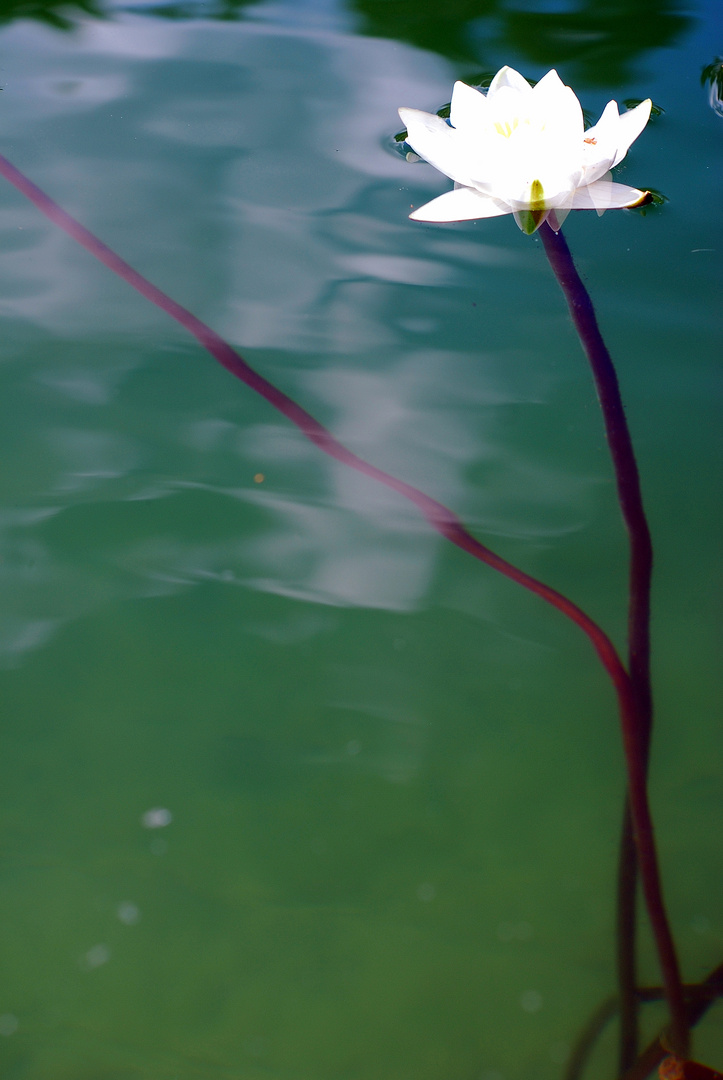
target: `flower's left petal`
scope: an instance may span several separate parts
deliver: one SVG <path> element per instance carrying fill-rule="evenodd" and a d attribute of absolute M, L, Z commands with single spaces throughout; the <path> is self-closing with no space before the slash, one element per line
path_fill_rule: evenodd
<path fill-rule="evenodd" d="M 509 207 L 478 192 L 466 187 L 459 187 L 432 200 L 410 214 L 411 219 L 432 222 L 451 222 L 500 216 L 511 212 Z"/>
<path fill-rule="evenodd" d="M 470 158 L 463 141 L 459 139 L 459 134 L 438 116 L 421 111 L 407 108 L 399 108 L 399 114 L 407 129 L 407 141 L 419 155 L 445 175 L 462 184 L 470 184 L 472 180 L 470 173 Z"/>
<path fill-rule="evenodd" d="M 621 115 L 619 119 L 618 132 L 618 146 L 613 165 L 617 165 L 625 156 L 630 146 L 641 133 L 649 120 L 652 104 L 651 99 L 646 99 L 637 106 Z"/>
<path fill-rule="evenodd" d="M 485 95 L 461 81 L 457 81 L 454 85 L 450 108 L 450 119 L 452 126 L 456 129 L 465 129 L 469 137 L 474 137 L 479 129 L 487 120 L 488 107 Z"/>
<path fill-rule="evenodd" d="M 606 209 L 630 207 L 637 205 L 647 198 L 647 192 L 625 185 L 603 179 L 574 191 L 570 209 L 594 209 L 601 215 Z"/>

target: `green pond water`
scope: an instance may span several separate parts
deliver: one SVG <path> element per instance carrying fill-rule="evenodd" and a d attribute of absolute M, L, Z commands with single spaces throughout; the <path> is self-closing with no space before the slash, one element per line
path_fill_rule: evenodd
<path fill-rule="evenodd" d="M 323 455 L 266 404 L 219 366 L 181 328 L 90 257 L 0 178 L 0 845 L 0 1077 L 13 1080 L 544 1080 L 561 1077 L 580 1026 L 614 986 L 614 883 L 624 773 L 614 694 L 587 640 L 558 613 L 434 535 L 413 505 Z M 564 226 L 618 367 L 656 545 L 653 632 L 656 722 L 650 787 L 670 915 L 687 981 L 697 981 L 723 960 L 722 810 L 719 639 L 721 492 L 720 384 L 723 119 L 712 110 L 699 73 L 723 48 L 717 4 L 476 4 L 330 3 L 114 8 L 95 14 L 62 7 L 4 8 L 0 40 L 0 152 L 147 277 L 214 328 L 357 453 L 452 507 L 484 543 L 577 601 L 625 649 L 626 548 L 592 379 L 538 238 L 522 236 L 511 218 L 434 227 L 408 221 L 409 209 L 449 188 L 446 178 L 393 152 L 399 105 L 435 110 L 448 101 L 453 80 L 509 63 L 536 79 L 554 64 L 596 118 L 608 100 L 651 97 L 666 111 L 637 141 L 617 174 L 621 182 L 662 190 L 669 201 L 658 211 L 573 214 Z M 695 1033 L 696 1056 L 723 1068 L 723 1006 L 715 1005 Z M 612 1028 L 590 1063 L 590 1078 L 614 1073 Z M 641 981 L 660 981 L 647 929 L 642 932 Z M 652 1035 L 664 1013 L 646 1006 L 645 1032 Z"/>

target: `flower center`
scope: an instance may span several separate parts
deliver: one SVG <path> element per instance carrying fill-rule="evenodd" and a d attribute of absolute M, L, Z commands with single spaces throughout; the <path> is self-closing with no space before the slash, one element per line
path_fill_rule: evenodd
<path fill-rule="evenodd" d="M 520 120 L 516 117 L 511 121 L 497 121 L 494 125 L 496 131 L 505 138 L 509 138 L 518 126 Z"/>

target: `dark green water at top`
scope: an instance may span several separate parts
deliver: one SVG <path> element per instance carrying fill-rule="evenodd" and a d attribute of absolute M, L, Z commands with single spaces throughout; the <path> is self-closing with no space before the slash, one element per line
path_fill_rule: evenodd
<path fill-rule="evenodd" d="M 5 183 L 0 187 L 0 652 L 2 839 L 0 1069 L 11 1080 L 294 1078 L 306 1080 L 553 1080 L 586 1016 L 613 988 L 613 884 L 624 773 L 612 693 L 586 641 L 554 612 L 433 536 L 411 506 L 320 455 L 163 316 L 66 239 Z M 659 213 L 574 214 L 564 226 L 619 369 L 656 545 L 653 639 L 657 713 L 651 788 L 670 911 L 687 980 L 699 979 L 722 959 L 720 675 L 716 659 L 721 518 L 719 185 L 723 128 L 698 80 L 713 56 L 714 6 L 660 11 L 634 46 L 621 27 L 548 23 L 541 37 L 530 12 L 492 4 L 470 23 L 451 9 L 444 35 L 432 18 L 396 33 L 392 8 L 252 4 L 221 22 L 212 10 L 116 11 L 63 32 L 20 19 L 2 28 L 1 152 L 150 279 L 205 320 L 358 453 L 451 506 L 486 544 L 575 599 L 624 646 L 625 546 L 592 382 L 538 240 L 520 234 L 511 219 L 430 228 L 407 221 L 408 208 L 446 189 L 446 180 L 387 151 L 398 105 L 435 109 L 448 100 L 453 78 L 508 63 L 537 78 L 554 62 L 596 116 L 609 98 L 652 96 L 666 111 L 638 140 L 618 174 L 623 182 L 662 189 L 670 200 Z M 719 1004 L 695 1034 L 699 1057 L 723 1065 Z M 659 978 L 648 939 L 643 936 L 643 979 Z M 610 1075 L 610 1038 L 588 1075 Z"/>

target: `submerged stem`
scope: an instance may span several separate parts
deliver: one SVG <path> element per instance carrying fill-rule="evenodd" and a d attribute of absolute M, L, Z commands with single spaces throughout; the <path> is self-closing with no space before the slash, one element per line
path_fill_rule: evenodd
<path fill-rule="evenodd" d="M 657 944 L 673 1028 L 673 1036 L 683 1055 L 687 1044 L 687 1021 L 676 954 L 664 906 L 652 834 L 638 817 L 645 803 L 644 816 L 649 818 L 646 784 L 652 722 L 652 697 L 650 671 L 650 597 L 653 561 L 652 542 L 643 504 L 639 474 L 616 373 L 611 357 L 600 332 L 592 301 L 576 269 L 564 236 L 546 223 L 539 229 L 548 259 L 566 299 L 575 326 L 590 363 L 602 412 L 615 474 L 618 497 L 630 544 L 628 631 L 628 667 L 635 704 L 634 738 L 625 742 L 628 765 L 628 795 L 625 806 L 618 873 L 617 932 L 618 977 L 621 1018 L 620 1070 L 630 1067 L 637 1054 L 637 1032 L 635 899 L 637 878 L 636 852 L 643 879 L 643 890 Z"/>
<path fill-rule="evenodd" d="M 562 1080 L 581 1080 L 586 1065 L 597 1043 L 607 1024 L 618 1012 L 619 1002 L 615 995 L 604 1000 L 591 1015 L 580 1032 L 573 1047 Z M 687 1007 L 689 1027 L 695 1026 L 712 1004 L 723 995 L 723 965 L 719 965 L 700 983 L 684 985 Z M 666 1037 L 661 1033 L 634 1064 L 635 1080 L 643 1080 L 669 1052 L 660 1040 Z M 665 990 L 657 986 L 637 988 L 637 999 L 641 1003 L 665 1000 Z M 631 1080 L 631 1076 L 627 1071 L 619 1080 Z"/>

